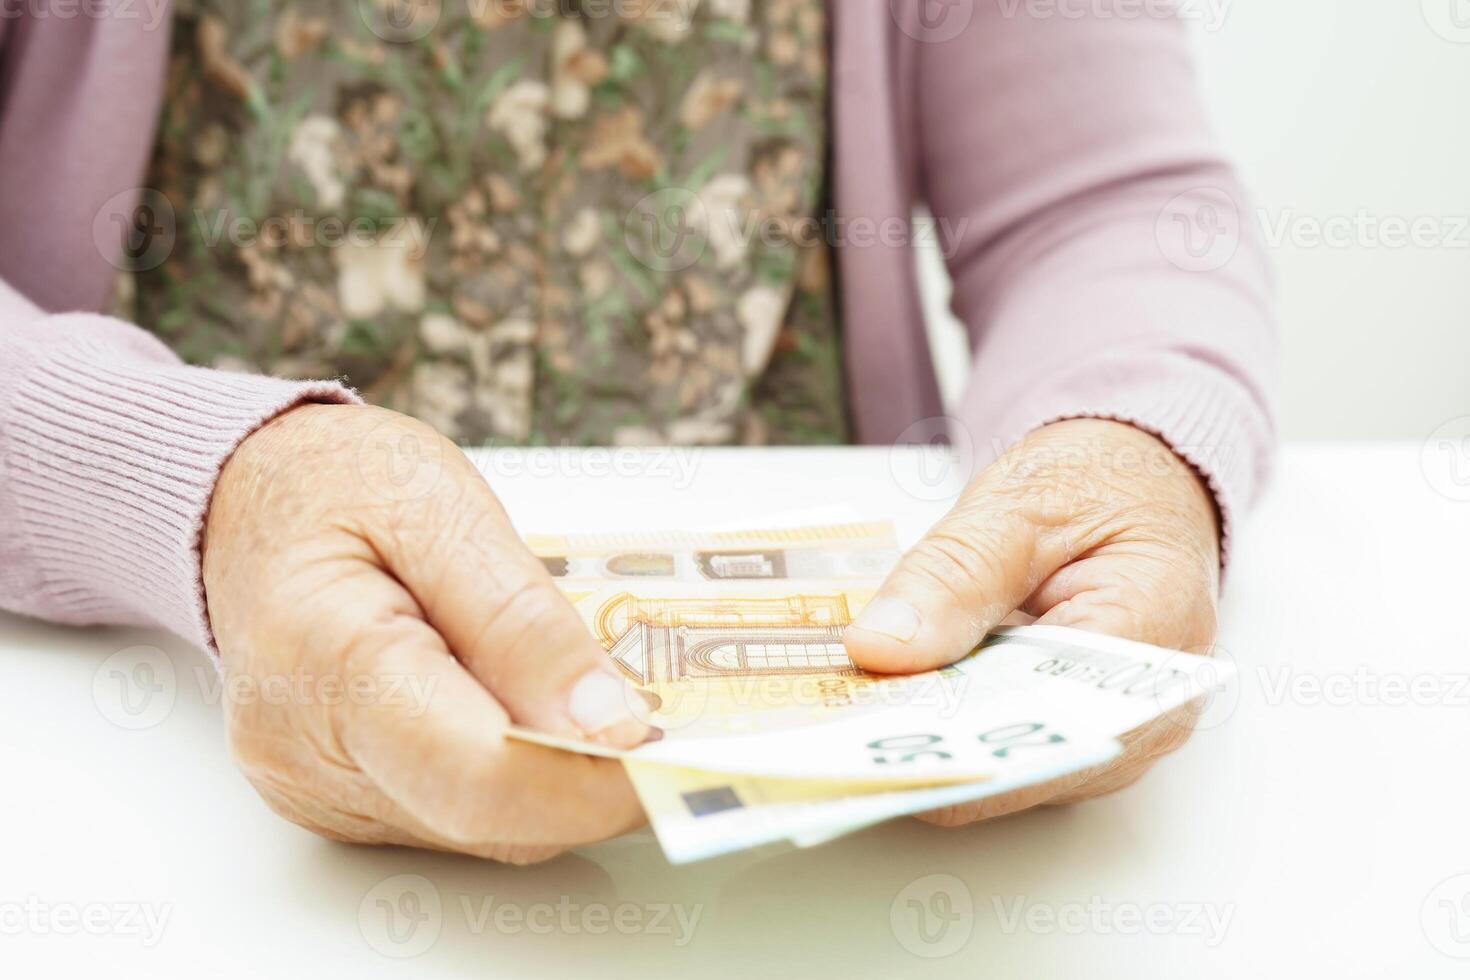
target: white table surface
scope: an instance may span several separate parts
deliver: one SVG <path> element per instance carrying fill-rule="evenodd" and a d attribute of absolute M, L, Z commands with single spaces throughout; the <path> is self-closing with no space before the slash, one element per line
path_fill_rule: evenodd
<path fill-rule="evenodd" d="M 1221 646 L 1240 668 L 1240 682 L 1207 712 L 1204 730 L 1138 787 L 1111 798 L 951 831 L 902 820 L 810 851 L 768 851 L 671 868 L 647 831 L 531 868 L 509 868 L 455 856 L 333 845 L 277 819 L 230 764 L 206 661 L 166 635 L 117 630 L 73 631 L 0 615 L 0 977 L 33 978 L 101 969 L 114 977 L 391 976 L 630 976 L 1222 977 L 1465 977 L 1470 970 L 1470 785 L 1465 749 L 1470 742 L 1470 501 L 1470 490 L 1416 446 L 1291 447 L 1264 504 L 1242 529 L 1226 595 Z M 861 517 L 894 517 L 911 538 L 943 510 L 929 475 L 881 451 L 706 452 L 676 460 L 694 467 L 687 481 L 673 459 L 495 456 L 485 467 L 522 528 L 740 524 L 752 514 L 845 506 Z M 157 661 L 153 700 L 124 713 L 112 668 L 130 657 Z M 385 907 L 420 913 L 389 932 Z M 681 930 L 674 909 L 698 918 L 690 934 Z M 614 462 L 638 475 L 597 476 Z"/>

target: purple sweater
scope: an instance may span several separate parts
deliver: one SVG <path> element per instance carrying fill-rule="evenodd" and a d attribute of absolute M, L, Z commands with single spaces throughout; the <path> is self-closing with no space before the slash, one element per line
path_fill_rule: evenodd
<path fill-rule="evenodd" d="M 1043 17 L 1007 0 L 961 0 L 928 38 L 907 0 L 842 0 L 832 4 L 836 210 L 853 233 L 840 252 L 847 376 L 857 431 L 865 443 L 891 442 L 913 423 L 943 414 L 927 347 L 910 245 L 856 229 L 905 227 L 915 203 L 923 201 L 952 233 L 947 261 L 955 283 L 954 309 L 970 333 L 975 358 L 958 416 L 983 463 L 1029 429 L 1060 418 L 1094 416 L 1129 421 L 1160 436 L 1208 478 L 1228 530 L 1264 481 L 1274 437 L 1269 394 L 1274 352 L 1268 264 L 1247 220 L 1243 192 L 1205 127 L 1182 23 L 1156 17 Z M 200 573 L 199 536 L 214 483 L 232 448 L 265 420 L 302 401 L 347 401 L 354 396 L 334 382 L 292 382 L 189 368 L 149 332 L 97 313 L 115 275 L 95 241 L 113 239 L 93 222 L 130 199 L 145 170 L 158 110 L 168 37 L 139 4 L 138 16 L 0 17 L 0 607 L 66 623 L 157 624 L 212 647 Z M 1223 219 L 1227 232 L 1208 253 L 1179 237 Z"/>

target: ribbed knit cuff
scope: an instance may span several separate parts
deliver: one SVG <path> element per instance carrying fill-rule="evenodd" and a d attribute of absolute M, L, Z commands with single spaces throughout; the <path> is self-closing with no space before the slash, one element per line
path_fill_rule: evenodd
<path fill-rule="evenodd" d="M 1214 497 L 1221 518 L 1221 567 L 1227 563 L 1234 527 L 1256 499 L 1269 474 L 1275 441 L 1272 423 L 1260 400 L 1238 382 L 1213 366 L 1178 354 L 1161 353 L 1105 360 L 1032 391 L 1012 406 L 992 431 L 1001 434 L 997 451 L 1044 425 L 1075 418 L 1097 418 L 1129 423 L 1159 438 L 1201 475 Z"/>
<path fill-rule="evenodd" d="M 206 609 L 201 571 L 200 536 L 210 497 L 224 462 L 245 437 L 279 413 L 306 402 L 351 403 L 357 396 L 336 382 L 294 382 L 155 362 L 101 341 L 81 339 L 49 351 L 25 372 L 6 413 L 4 489 L 12 501 L 19 532 L 19 549 L 35 576 L 27 585 L 46 618 L 72 623 L 144 623 L 160 625 L 209 650 L 215 650 Z"/>

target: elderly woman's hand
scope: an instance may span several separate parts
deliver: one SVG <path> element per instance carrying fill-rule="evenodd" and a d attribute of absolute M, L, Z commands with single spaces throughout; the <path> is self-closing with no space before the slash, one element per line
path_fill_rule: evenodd
<path fill-rule="evenodd" d="M 226 714 L 231 751 L 257 790 L 277 813 L 324 836 L 351 841 L 418 845 L 519 862 L 546 858 L 569 846 L 618 835 L 644 818 L 619 764 L 504 740 L 509 723 L 620 746 L 636 745 L 648 732 L 627 707 L 622 680 L 539 562 L 524 548 L 486 482 L 456 447 L 416 421 L 379 409 L 351 406 L 304 406 L 284 414 L 245 440 L 223 470 L 210 505 L 203 554 L 208 610 L 226 674 Z"/>
<path fill-rule="evenodd" d="M 1215 635 L 1219 565 L 1217 520 L 1212 498 L 1195 471 L 1158 439 L 1129 425 L 1100 420 L 1073 420 L 1042 427 L 1005 454 L 974 480 L 950 514 L 904 557 L 875 598 L 846 632 L 847 651 L 860 666 L 885 673 L 929 670 L 961 658 L 1015 609 L 1039 618 L 1037 622 L 1091 630 L 1197 653 L 1208 653 Z M 945 825 L 957 825 L 1042 804 L 1072 802 L 1126 787 L 1142 776 L 1154 760 L 1181 745 L 1191 732 L 1192 709 L 1187 706 L 1125 736 L 1126 753 L 1109 765 L 1016 792 L 936 811 L 924 818 Z"/>

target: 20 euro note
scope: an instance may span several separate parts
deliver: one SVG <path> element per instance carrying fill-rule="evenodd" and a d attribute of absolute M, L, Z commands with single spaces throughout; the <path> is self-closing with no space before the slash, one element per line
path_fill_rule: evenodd
<path fill-rule="evenodd" d="M 565 591 L 576 592 L 603 582 L 686 581 L 726 585 L 757 581 L 880 581 L 900 555 L 890 522 L 866 522 L 755 530 L 697 532 L 679 531 L 641 531 L 571 534 L 531 534 L 525 542 Z"/>
<path fill-rule="evenodd" d="M 957 667 L 971 682 L 961 716 L 965 724 L 923 727 L 924 717 L 910 717 L 917 724 L 910 734 L 877 746 L 903 746 L 912 751 L 946 752 L 968 727 L 972 741 L 989 748 L 1003 765 L 987 781 L 919 788 L 763 779 L 671 767 L 634 758 L 625 763 L 669 860 L 680 864 L 784 839 L 808 847 L 892 818 L 974 800 L 1041 783 L 1109 761 L 1120 749 L 1114 738 L 1175 711 L 1219 688 L 1231 675 L 1229 664 L 1102 635 L 1054 627 L 1006 627 L 997 631 Z"/>

